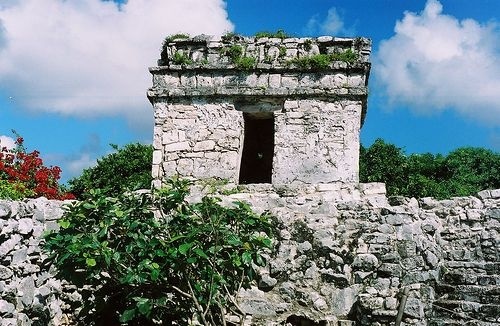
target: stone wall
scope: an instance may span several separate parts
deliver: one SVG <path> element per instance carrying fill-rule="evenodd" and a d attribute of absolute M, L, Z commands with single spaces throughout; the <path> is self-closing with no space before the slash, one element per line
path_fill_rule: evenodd
<path fill-rule="evenodd" d="M 148 96 L 153 105 L 155 115 L 153 174 L 155 186 L 159 186 L 163 179 L 175 175 L 196 179 L 222 178 L 238 184 L 241 170 L 247 124 L 245 119 L 269 119 L 274 126 L 271 136 L 258 142 L 273 142 L 274 146 L 271 155 L 273 184 L 308 184 L 340 182 L 358 183 L 359 131 L 365 114 L 371 45 L 367 38 L 335 38 L 331 37 L 274 39 L 264 38 L 233 38 L 229 40 L 215 40 L 205 37 L 197 37 L 185 40 L 175 40 L 166 44 L 158 67 L 152 67 L 153 85 L 148 91 Z M 249 58 L 255 61 L 251 67 L 243 68 L 231 57 L 234 48 L 239 49 L 241 58 Z M 318 57 L 331 62 L 325 65 L 303 65 L 294 60 L 311 58 Z M 339 59 L 342 53 L 352 53 L 352 59 Z M 180 57 L 185 59 L 180 65 Z"/>
<path fill-rule="evenodd" d="M 251 185 L 240 187 L 241 192 L 221 197 L 228 206 L 234 200 L 248 200 L 257 212 L 270 211 L 280 222 L 279 240 L 276 246 L 277 252 L 267 267 L 260 270 L 258 282 L 250 289 L 242 291 L 239 298 L 240 305 L 249 315 L 247 325 L 339 325 L 393 325 L 401 308 L 403 325 L 500 325 L 500 295 L 500 190 L 484 191 L 475 196 L 438 201 L 433 199 L 386 198 L 384 184 L 362 184 L 357 186 L 336 183 L 303 186 L 298 188 L 267 185 Z M 40 249 L 40 237 L 45 230 L 57 229 L 56 220 L 62 215 L 61 202 L 42 198 L 21 202 L 0 201 L 0 325 L 60 325 L 69 322 L 70 313 L 78 310 L 80 297 L 76 289 L 54 278 L 54 270 L 44 262 L 46 257 Z M 196 200 L 200 194 L 194 193 L 190 200 Z"/>
<path fill-rule="evenodd" d="M 40 198 L 31 200 L 13 202 L 0 199 L 0 326 L 57 325 L 64 325 L 68 323 L 67 313 L 79 306 L 80 296 L 76 289 L 54 278 L 55 270 L 45 263 L 47 256 L 42 250 L 41 245 L 44 232 L 60 229 L 56 221 L 63 215 L 62 206 L 64 202 Z M 67 304 L 72 302 L 73 306 Z"/>
<path fill-rule="evenodd" d="M 242 193 L 233 195 L 227 200 L 239 199 L 251 202 L 256 209 L 262 211 L 269 210 L 282 224 L 277 256 L 271 259 L 269 267 L 260 271 L 261 278 L 258 286 L 243 292 L 241 297 L 243 309 L 252 315 L 252 323 L 262 325 L 280 325 L 285 320 L 294 325 L 389 325 L 394 323 L 401 308 L 403 324 L 420 325 L 500 325 L 500 190 L 480 192 L 477 197 L 465 197 L 448 200 L 393 198 L 388 203 L 383 184 L 364 184 L 358 189 L 337 187 L 305 188 L 298 193 L 279 196 L 273 189 L 260 188 L 258 193 Z"/>

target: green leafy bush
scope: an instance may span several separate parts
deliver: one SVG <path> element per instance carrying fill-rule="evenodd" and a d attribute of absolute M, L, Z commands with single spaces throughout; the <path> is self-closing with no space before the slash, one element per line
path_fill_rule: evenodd
<path fill-rule="evenodd" d="M 481 148 L 464 147 L 451 152 L 447 156 L 430 154 L 414 154 L 407 156 L 402 149 L 387 143 L 378 138 L 369 148 L 360 147 L 360 182 L 385 182 L 388 195 L 400 195 L 410 197 L 424 197 L 447 198 L 455 196 L 466 196 L 473 195 L 482 190 L 500 188 L 500 154 Z"/>
<path fill-rule="evenodd" d="M 255 38 L 262 38 L 266 37 L 271 38 L 278 38 L 283 39 L 291 37 L 290 35 L 286 33 L 283 29 L 279 29 L 275 32 L 263 31 L 255 33 Z"/>
<path fill-rule="evenodd" d="M 185 325 L 195 320 L 204 325 L 223 325 L 225 315 L 229 312 L 244 317 L 235 300 L 235 295 L 241 287 L 247 287 L 255 277 L 252 265 L 264 266 L 263 252 L 272 248 L 271 238 L 275 231 L 268 215 L 258 215 L 253 213 L 247 204 L 239 202 L 230 208 L 221 206 L 217 198 L 205 197 L 200 203 L 189 204 L 185 201 L 188 185 L 187 181 L 169 180 L 169 186 L 154 194 L 128 192 L 115 198 L 107 197 L 100 190 L 91 190 L 88 200 L 72 203 L 60 221 L 61 231 L 46 235 L 46 248 L 52 262 L 57 268 L 59 276 L 80 287 L 90 285 L 94 291 L 82 291 L 83 299 L 82 322 L 87 324 L 93 321 L 100 321 L 103 326 L 119 321 L 133 325 L 149 325 L 159 321 L 167 325 L 173 323 Z"/>
<path fill-rule="evenodd" d="M 172 57 L 172 62 L 177 65 L 187 65 L 193 63 L 191 59 L 184 53 L 179 52 L 175 52 L 173 58 Z"/>
<path fill-rule="evenodd" d="M 100 189 L 109 196 L 117 196 L 126 190 L 147 189 L 151 188 L 151 170 L 153 147 L 150 145 L 135 143 L 133 144 L 128 144 L 121 148 L 115 145 L 111 146 L 117 151 L 98 160 L 96 166 L 84 170 L 81 176 L 72 179 L 68 182 L 71 192 L 79 199 L 84 199 L 90 189 Z"/>
<path fill-rule="evenodd" d="M 250 70 L 255 66 L 257 61 L 256 58 L 248 56 L 243 56 L 243 47 L 238 44 L 234 44 L 229 47 L 225 47 L 221 49 L 222 54 L 228 56 L 230 60 L 238 69 L 245 70 Z"/>
<path fill-rule="evenodd" d="M 16 182 L 10 182 L 7 180 L 0 180 L 0 199 L 18 200 L 31 197 L 34 197 L 35 193 L 25 187 L 22 183 Z"/>
<path fill-rule="evenodd" d="M 335 61 L 341 61 L 352 64 L 358 59 L 358 55 L 349 49 L 344 52 L 332 54 L 318 54 L 291 59 L 286 63 L 293 64 L 301 68 L 306 69 L 325 69 L 329 68 L 331 64 Z"/>

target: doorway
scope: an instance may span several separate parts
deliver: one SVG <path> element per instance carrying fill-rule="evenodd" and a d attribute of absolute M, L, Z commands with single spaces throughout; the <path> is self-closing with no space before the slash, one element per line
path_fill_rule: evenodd
<path fill-rule="evenodd" d="M 274 117 L 272 112 L 261 112 L 257 113 L 243 113 L 244 119 L 244 141 L 240 169 L 239 184 L 265 183 L 271 183 L 272 179 L 272 167 L 274 152 Z"/>

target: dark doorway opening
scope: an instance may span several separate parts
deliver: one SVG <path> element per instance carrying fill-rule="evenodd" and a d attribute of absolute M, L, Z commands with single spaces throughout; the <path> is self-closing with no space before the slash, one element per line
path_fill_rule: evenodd
<path fill-rule="evenodd" d="M 274 151 L 274 118 L 272 112 L 264 113 L 244 113 L 244 143 L 240 169 L 239 184 L 263 183 L 271 183 L 272 175 L 272 166 Z"/>

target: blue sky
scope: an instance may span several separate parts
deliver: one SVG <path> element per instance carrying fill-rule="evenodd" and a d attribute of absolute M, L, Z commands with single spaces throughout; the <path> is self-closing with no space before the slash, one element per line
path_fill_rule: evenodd
<path fill-rule="evenodd" d="M 153 112 L 145 94 L 151 82 L 147 67 L 155 65 L 163 38 L 167 35 L 179 32 L 219 35 L 229 31 L 251 36 L 257 31 L 282 29 L 295 36 L 315 36 L 324 35 L 369 37 L 373 40 L 372 69 L 369 85 L 368 113 L 361 135 L 362 143 L 367 147 L 378 137 L 405 149 L 407 153 L 421 152 L 446 153 L 461 146 L 479 146 L 500 152 L 500 0 L 296 0 L 131 0 L 118 4 L 112 1 L 90 0 L 0 0 L 0 140 L 7 145 L 13 128 L 25 138 L 28 149 L 38 149 L 47 163 L 61 166 L 64 180 L 80 174 L 81 170 L 95 163 L 96 159 L 110 152 L 110 144 L 124 145 L 131 142 L 152 143 Z"/>

